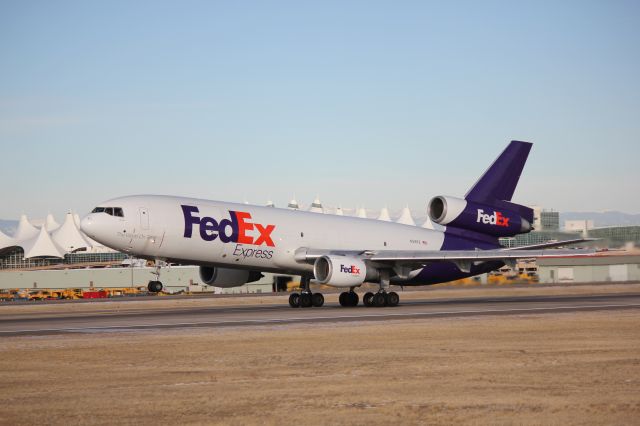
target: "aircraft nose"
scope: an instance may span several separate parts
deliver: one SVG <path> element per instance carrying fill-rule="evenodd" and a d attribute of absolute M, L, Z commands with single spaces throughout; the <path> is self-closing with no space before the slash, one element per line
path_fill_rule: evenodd
<path fill-rule="evenodd" d="M 94 228 L 94 219 L 93 219 L 91 214 L 89 214 L 82 219 L 80 225 L 81 230 L 86 234 L 90 236 L 92 236 Z"/>

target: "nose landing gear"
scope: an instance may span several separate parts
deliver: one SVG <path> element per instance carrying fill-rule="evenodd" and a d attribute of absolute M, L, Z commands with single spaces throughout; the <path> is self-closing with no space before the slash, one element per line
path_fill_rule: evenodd
<path fill-rule="evenodd" d="M 161 281 L 160 280 L 160 268 L 161 270 L 160 261 L 156 259 L 155 266 L 155 271 L 151 272 L 152 274 L 156 276 L 156 280 L 150 280 L 147 287 L 149 292 L 154 293 L 158 293 L 162 291 L 163 289 L 163 285 Z"/>
<path fill-rule="evenodd" d="M 163 287 L 163 286 L 162 282 L 158 281 L 149 281 L 148 286 L 148 291 L 154 293 L 158 293 L 162 291 Z"/>

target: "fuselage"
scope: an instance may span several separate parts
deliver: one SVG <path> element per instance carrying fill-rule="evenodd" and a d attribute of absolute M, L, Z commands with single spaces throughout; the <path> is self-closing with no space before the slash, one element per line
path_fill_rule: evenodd
<path fill-rule="evenodd" d="M 449 236 L 445 232 L 408 225 L 369 219 L 191 198 L 157 195 L 140 195 L 117 198 L 106 201 L 83 219 L 81 225 L 86 234 L 108 247 L 140 257 L 186 264 L 205 265 L 298 275 L 312 274 L 313 265 L 296 259 L 296 253 L 303 249 L 324 249 L 336 251 L 395 250 L 440 250 L 448 239 L 448 246 L 454 242 L 460 249 L 481 248 L 475 242 Z M 433 265 L 433 273 L 421 274 L 426 268 L 412 271 L 406 285 L 416 280 L 426 284 L 445 281 L 471 275 L 462 273 L 453 264 L 445 265 Z"/>
<path fill-rule="evenodd" d="M 91 213 L 82 220 L 82 228 L 89 236 L 111 248 L 138 256 L 207 265 L 220 265 L 269 271 L 278 271 L 290 273 L 308 273 L 313 267 L 296 262 L 294 253 L 301 248 L 343 250 L 440 250 L 444 240 L 443 232 L 412 226 L 377 220 L 207 200 L 168 196 L 143 195 L 118 198 L 99 204 L 105 208 L 122 208 L 122 217 L 100 212 Z"/>

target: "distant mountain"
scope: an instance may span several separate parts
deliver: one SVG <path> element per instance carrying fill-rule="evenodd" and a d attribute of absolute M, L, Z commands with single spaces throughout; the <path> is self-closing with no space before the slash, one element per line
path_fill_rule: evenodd
<path fill-rule="evenodd" d="M 7 235 L 12 236 L 17 228 L 19 222 L 15 220 L 0 220 L 0 230 Z"/>
<path fill-rule="evenodd" d="M 594 227 L 617 226 L 640 225 L 640 214 L 631 214 L 615 211 L 607 211 L 605 212 L 574 212 L 560 213 L 560 224 L 563 228 L 565 220 L 594 220 Z"/>

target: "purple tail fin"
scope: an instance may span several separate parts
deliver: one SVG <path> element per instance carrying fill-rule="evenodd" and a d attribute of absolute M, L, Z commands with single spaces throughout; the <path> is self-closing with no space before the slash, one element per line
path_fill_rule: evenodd
<path fill-rule="evenodd" d="M 497 200 L 504 201 L 510 201 L 513 195 L 525 164 L 532 145 L 531 143 L 518 141 L 512 141 L 501 154 L 467 193 L 464 199 L 480 202 L 484 202 Z"/>
<path fill-rule="evenodd" d="M 533 212 L 530 208 L 518 205 L 510 202 L 512 198 L 530 151 L 533 143 L 518 141 L 511 141 L 510 143 L 500 155 L 486 171 L 465 196 L 465 200 L 490 204 L 510 209 L 518 212 L 526 219 L 531 222 L 533 218 Z"/>

